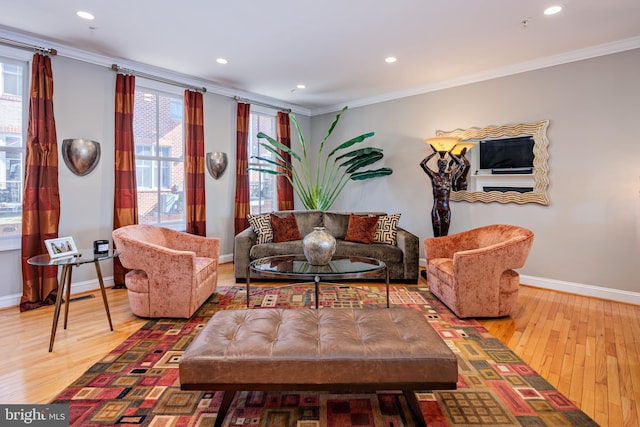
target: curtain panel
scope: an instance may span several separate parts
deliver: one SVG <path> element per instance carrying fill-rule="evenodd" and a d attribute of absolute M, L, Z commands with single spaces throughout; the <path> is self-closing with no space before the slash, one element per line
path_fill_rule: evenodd
<path fill-rule="evenodd" d="M 237 129 L 236 152 L 236 183 L 234 225 L 236 235 L 245 229 L 249 226 L 247 216 L 250 212 L 249 179 L 247 170 L 248 166 L 248 144 L 250 113 L 250 104 L 237 103 Z"/>
<path fill-rule="evenodd" d="M 133 123 L 135 99 L 135 76 L 131 75 L 117 74 L 116 79 L 115 102 L 115 122 L 114 197 L 113 230 L 124 226 L 138 223 L 137 193 Z M 115 287 L 124 287 L 124 277 L 128 270 L 123 267 L 118 258 L 114 258 L 114 279 Z"/>
<path fill-rule="evenodd" d="M 38 267 L 27 264 L 27 260 L 31 257 L 46 252 L 43 240 L 58 237 L 58 232 L 60 213 L 60 203 L 58 179 L 58 164 L 57 141 L 53 102 L 53 77 L 50 57 L 42 54 L 33 55 L 25 163 L 22 214 L 22 239 L 21 258 L 23 281 L 23 293 L 20 303 L 20 312 L 55 303 L 58 290 L 57 267 Z"/>
<path fill-rule="evenodd" d="M 277 200 L 277 206 L 278 210 L 290 210 L 294 209 L 294 195 L 293 188 L 290 181 L 284 176 L 278 174 L 276 178 Z M 288 148 L 291 148 L 290 129 L 290 123 L 289 114 L 284 112 L 277 112 L 277 140 Z M 287 162 L 291 163 L 291 155 L 279 149 L 279 153 L 285 158 Z M 287 170 L 287 174 L 291 179 L 291 172 Z M 277 168 L 282 172 L 285 171 L 281 168 Z"/>
<path fill-rule="evenodd" d="M 204 137 L 203 96 L 201 92 L 185 90 L 184 98 L 185 124 L 185 180 L 186 210 L 186 232 L 197 235 L 206 236 L 206 215 L 204 161 Z"/>

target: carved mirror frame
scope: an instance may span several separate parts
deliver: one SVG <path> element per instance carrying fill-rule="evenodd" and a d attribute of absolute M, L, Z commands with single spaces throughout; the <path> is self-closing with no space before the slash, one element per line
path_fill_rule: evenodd
<path fill-rule="evenodd" d="M 484 192 L 480 191 L 451 191 L 450 201 L 516 203 L 520 204 L 529 203 L 538 203 L 544 205 L 549 205 L 547 190 L 549 184 L 548 171 L 548 141 L 546 133 L 550 120 L 543 120 L 535 123 L 521 123 L 497 126 L 490 126 L 481 128 L 458 129 L 451 131 L 437 131 L 435 135 L 458 137 L 462 140 L 481 140 L 490 138 L 513 137 L 527 135 L 531 135 L 534 140 L 533 151 L 534 155 L 533 170 L 534 186 L 533 191 L 522 193 L 514 191 L 501 192 L 497 191 Z"/>

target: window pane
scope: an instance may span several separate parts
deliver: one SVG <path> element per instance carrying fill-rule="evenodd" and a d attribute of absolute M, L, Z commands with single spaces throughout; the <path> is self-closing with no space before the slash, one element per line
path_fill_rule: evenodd
<path fill-rule="evenodd" d="M 27 68 L 26 64 L 6 63 L 6 59 L 0 58 L 0 68 L 2 72 L 0 76 L 0 250 L 16 249 L 20 247 L 21 236 L 23 172 L 24 168 L 24 148 L 23 144 L 25 128 L 23 124 L 23 114 L 25 110 L 26 99 L 22 98 L 22 89 L 24 74 Z"/>
<path fill-rule="evenodd" d="M 276 176 L 269 174 L 249 171 L 250 193 L 250 213 L 255 214 L 277 210 L 276 183 Z M 259 132 L 263 132 L 272 137 L 276 138 L 276 127 L 275 116 L 261 113 L 251 113 L 250 118 L 250 131 L 248 148 L 249 152 L 248 154 L 250 163 L 259 165 L 264 168 L 272 168 L 270 164 L 250 157 L 255 156 L 275 160 L 275 156 L 259 144 L 264 141 L 258 139 L 256 136 Z"/>
<path fill-rule="evenodd" d="M 134 132 L 136 156 L 136 174 L 138 194 L 139 223 L 155 224 L 180 229 L 185 229 L 184 165 L 183 156 L 183 136 L 182 115 L 177 116 L 174 111 L 182 110 L 183 100 L 178 96 L 140 88 L 136 93 L 134 116 Z"/>

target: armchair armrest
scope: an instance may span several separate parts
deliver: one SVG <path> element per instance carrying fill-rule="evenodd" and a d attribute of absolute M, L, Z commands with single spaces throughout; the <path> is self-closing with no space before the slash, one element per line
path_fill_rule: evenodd
<path fill-rule="evenodd" d="M 179 232 L 172 230 L 168 231 L 170 239 L 168 239 L 171 249 L 182 251 L 194 251 L 197 257 L 204 257 L 218 259 L 219 255 L 219 248 L 220 242 L 219 238 L 208 237 Z"/>

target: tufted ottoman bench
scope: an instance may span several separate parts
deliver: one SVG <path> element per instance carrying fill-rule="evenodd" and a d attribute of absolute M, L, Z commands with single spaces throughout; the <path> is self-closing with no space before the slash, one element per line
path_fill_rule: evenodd
<path fill-rule="evenodd" d="M 418 390 L 455 389 L 457 380 L 457 361 L 455 356 L 418 310 L 403 308 L 385 309 L 294 309 L 229 310 L 217 312 L 185 351 L 179 366 L 181 388 L 185 390 L 221 390 L 225 392 L 215 425 L 221 426 L 236 391 L 271 390 L 305 391 L 320 390 L 362 392 L 373 392 L 377 390 L 402 390 L 418 426 L 425 425 L 414 391 Z"/>

